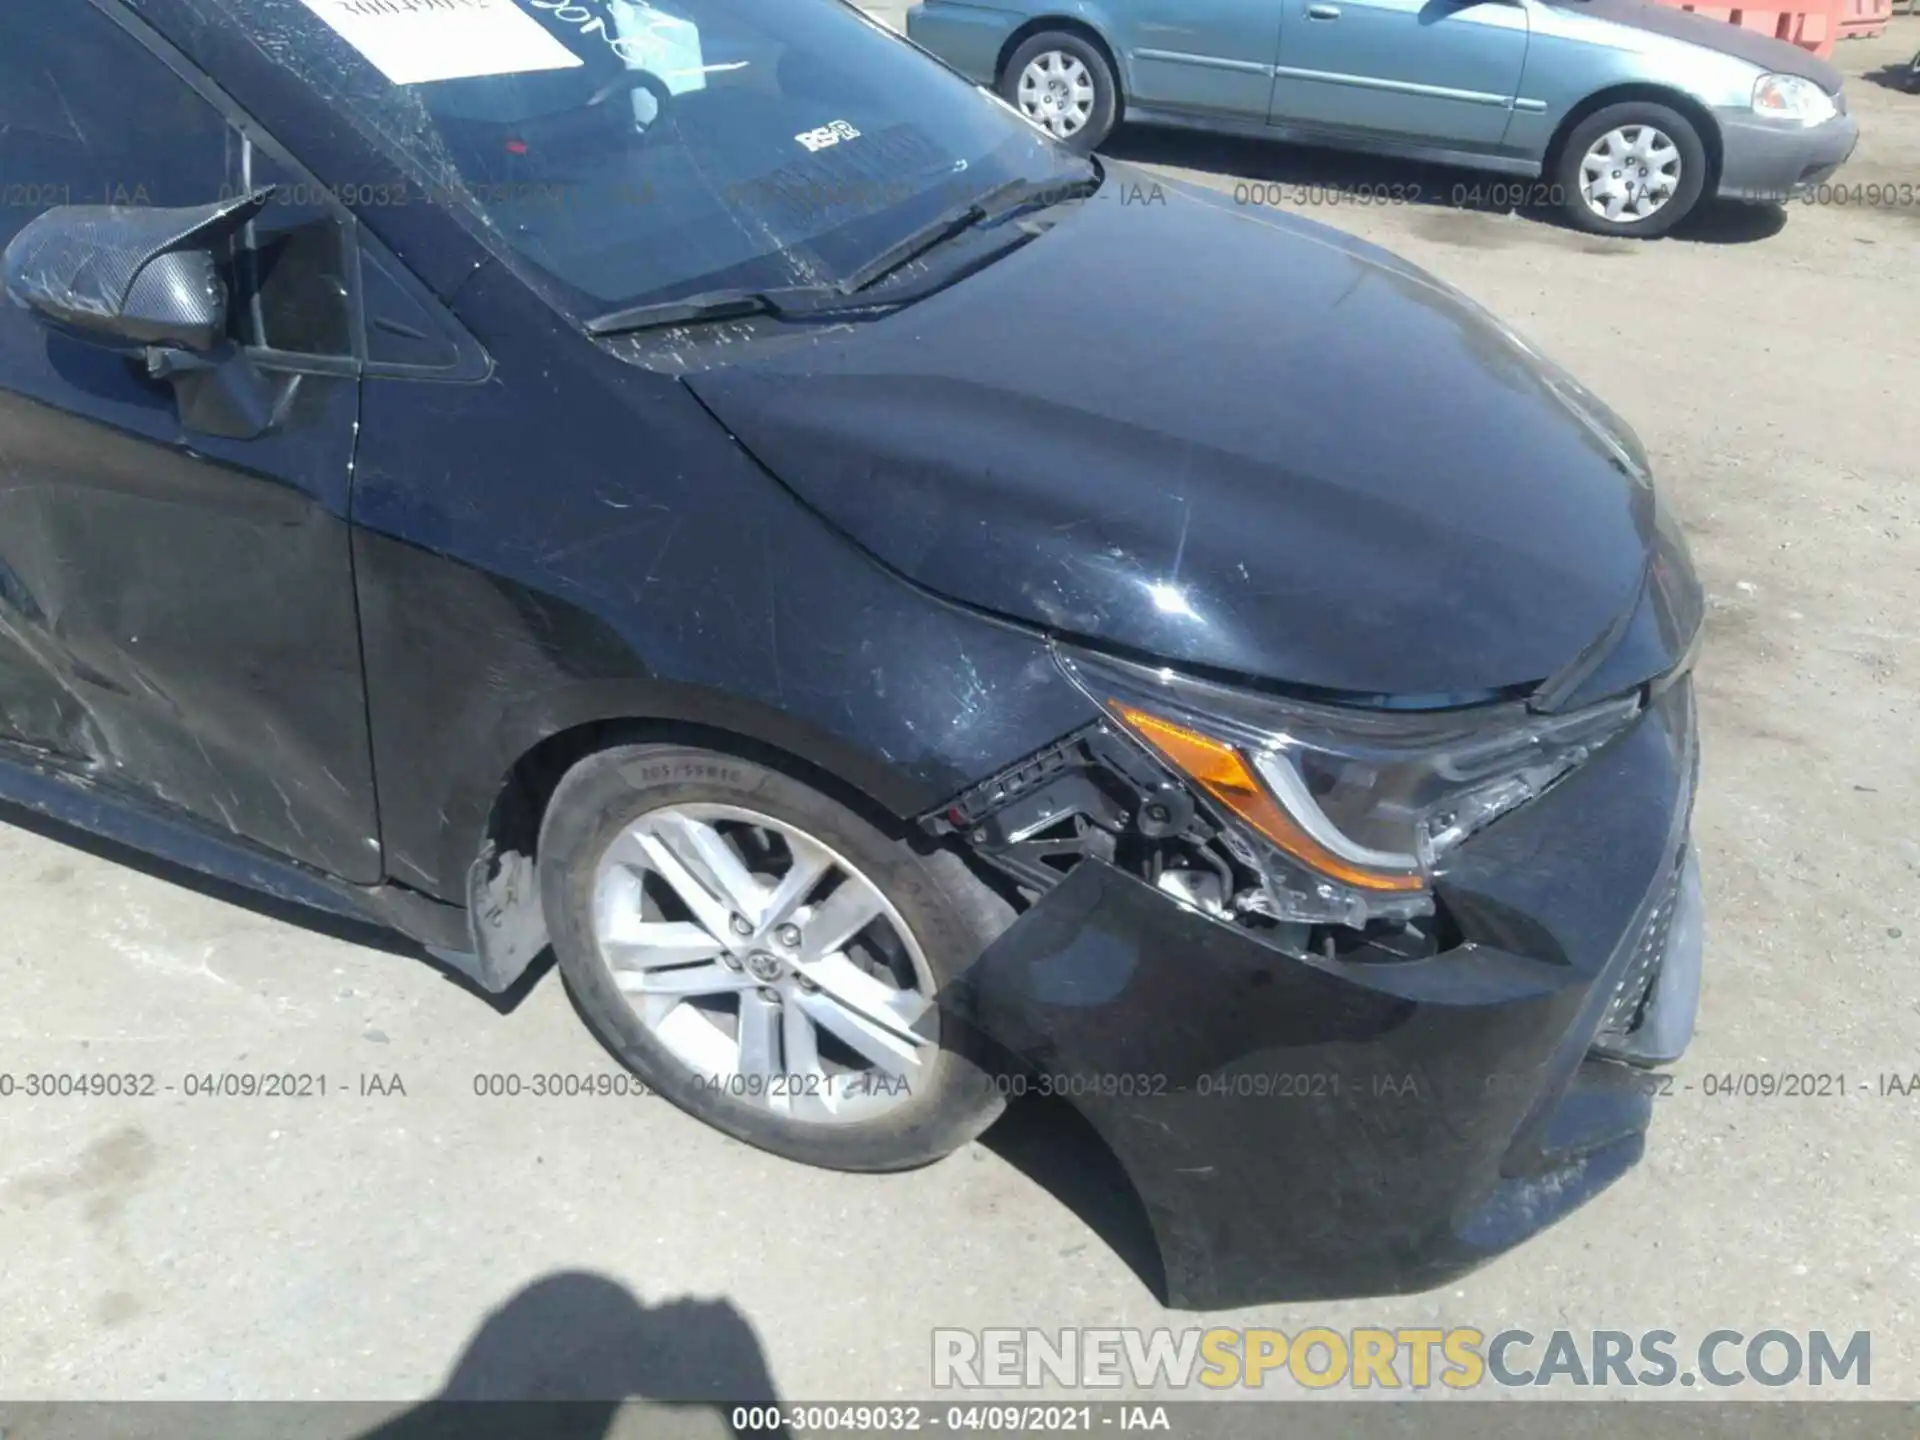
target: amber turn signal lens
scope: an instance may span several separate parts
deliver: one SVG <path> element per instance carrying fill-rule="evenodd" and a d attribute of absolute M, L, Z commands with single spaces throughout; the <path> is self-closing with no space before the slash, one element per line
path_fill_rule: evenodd
<path fill-rule="evenodd" d="M 1304 829 L 1273 799 L 1237 749 L 1206 735 L 1115 700 L 1108 703 L 1127 727 L 1211 796 L 1285 852 L 1314 870 L 1352 886 L 1374 891 L 1403 893 L 1424 889 L 1425 881 L 1416 874 L 1377 871 L 1357 866 L 1330 851 Z"/>

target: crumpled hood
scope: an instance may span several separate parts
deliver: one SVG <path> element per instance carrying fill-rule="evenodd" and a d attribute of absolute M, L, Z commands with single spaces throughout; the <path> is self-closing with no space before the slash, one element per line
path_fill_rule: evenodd
<path fill-rule="evenodd" d="M 1667 585 L 1645 585 L 1659 521 L 1638 441 L 1604 406 L 1457 292 L 1385 251 L 1322 227 L 1110 165 L 1105 187 L 1041 238 L 969 279 L 881 321 L 848 325 L 776 350 L 718 346 L 743 358 L 687 375 L 685 382 L 772 474 L 879 559 L 934 592 L 1020 620 L 1159 659 L 1333 692 L 1440 699 L 1536 685 L 1625 635 L 1657 637 L 1649 653 L 1603 667 L 1614 684 L 1651 677 L 1677 658 L 1693 622 L 1626 624 L 1645 596 L 1698 590 L 1681 546 L 1666 560 Z"/>

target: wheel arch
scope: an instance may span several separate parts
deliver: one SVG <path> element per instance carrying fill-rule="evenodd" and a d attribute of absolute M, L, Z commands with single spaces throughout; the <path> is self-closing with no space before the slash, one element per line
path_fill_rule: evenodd
<path fill-rule="evenodd" d="M 783 769 L 843 803 L 895 838 L 912 834 L 911 820 L 940 798 L 887 764 L 772 709 L 701 687 L 659 682 L 588 683 L 542 697 L 536 709 L 511 716 L 498 730 L 492 759 L 472 766 L 466 783 L 444 802 L 440 873 L 448 890 L 464 890 L 474 948 L 473 977 L 495 994 L 513 985 L 546 945 L 547 934 L 535 869 L 541 824 L 560 781 L 582 758 L 615 745 L 655 742 L 708 747 Z"/>
<path fill-rule="evenodd" d="M 677 743 L 719 750 L 787 770 L 863 814 L 881 829 L 899 835 L 926 806 L 922 794 L 889 770 L 866 763 L 865 758 L 826 737 L 797 736 L 790 722 L 762 725 L 730 715 L 731 724 L 694 717 L 684 707 L 655 705 L 649 707 L 621 706 L 604 715 L 578 720 L 544 735 L 521 750 L 494 780 L 482 840 L 534 843 L 547 804 L 565 773 L 586 756 L 622 744 Z"/>
<path fill-rule="evenodd" d="M 1701 194 L 1706 199 L 1716 192 L 1722 167 L 1723 143 L 1718 125 L 1707 106 L 1685 91 L 1657 83 L 1627 82 L 1597 90 L 1570 107 L 1557 125 L 1544 151 L 1542 177 L 1551 178 L 1557 171 L 1567 139 L 1586 118 L 1610 105 L 1631 101 L 1642 101 L 1664 105 L 1684 115 L 1693 125 L 1707 154 L 1708 172 Z"/>

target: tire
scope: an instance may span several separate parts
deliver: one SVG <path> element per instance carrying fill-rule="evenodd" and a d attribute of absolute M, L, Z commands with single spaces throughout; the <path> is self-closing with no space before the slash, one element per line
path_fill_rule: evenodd
<path fill-rule="evenodd" d="M 1077 154 L 1089 154 L 1105 141 L 1117 124 L 1121 111 L 1119 86 L 1113 68 L 1099 47 L 1081 34 L 1065 31 L 1048 31 L 1033 35 L 1016 49 L 1001 73 L 998 90 L 1006 101 Z M 1023 81 L 1027 81 L 1030 67 L 1045 67 L 1050 59 L 1057 80 L 1070 85 L 1083 77 L 1091 93 L 1083 108 L 1072 104 L 1065 110 L 1052 109 L 1039 95 L 1029 92 L 1023 99 Z"/>
<path fill-rule="evenodd" d="M 1654 238 L 1670 232 L 1695 206 L 1703 193 L 1708 171 L 1707 151 L 1694 124 L 1677 110 L 1649 101 L 1629 101 L 1605 107 L 1584 119 L 1567 135 L 1556 157 L 1552 178 L 1562 199 L 1562 210 L 1574 225 L 1591 233 L 1632 238 Z M 1621 218 L 1611 220 L 1594 209 L 1587 198 L 1585 163 L 1589 152 L 1617 131 L 1637 149 L 1647 131 L 1667 140 L 1678 168 L 1665 200 L 1639 218 L 1630 218 L 1630 207 L 1623 204 Z M 1603 184 L 1614 179 L 1635 187 L 1648 182 L 1632 172 L 1650 167 L 1636 162 L 1599 177 Z M 1662 167 L 1656 161 L 1651 170 L 1658 176 Z M 1643 154 L 1636 158 L 1643 163 L 1649 157 Z"/>
<path fill-rule="evenodd" d="M 681 745 L 653 744 L 611 748 L 583 759 L 561 780 L 546 811 L 537 848 L 542 900 L 558 964 L 576 1004 L 604 1045 L 656 1092 L 729 1135 L 783 1157 L 830 1169 L 878 1172 L 933 1162 L 975 1137 L 1000 1114 L 1005 1100 L 978 1040 L 936 1005 L 924 1006 L 906 1042 L 869 1021 L 856 1037 L 874 1053 L 912 1052 L 912 1074 L 890 1075 L 840 1039 L 847 1022 L 836 993 L 871 1000 L 874 984 L 899 985 L 897 1010 L 910 1013 L 952 981 L 1005 925 L 1012 911 L 951 853 L 919 854 L 831 796 L 778 769 L 723 753 Z M 831 865 L 791 912 L 805 936 L 790 946 L 770 917 L 751 938 L 730 931 L 724 884 L 694 884 L 702 911 L 687 908 L 655 862 L 668 842 L 704 866 L 702 825 L 744 863 L 733 880 L 755 868 L 760 890 L 777 888 L 783 857 Z M 868 886 L 840 916 L 865 914 L 878 895 L 883 908 L 842 946 L 810 959 L 806 951 L 831 939 L 807 923 L 835 930 L 830 908 L 856 876 Z M 632 991 L 721 980 L 723 964 L 739 990 L 693 1000 Z M 853 1088 L 837 1100 L 817 1072 L 848 1073 L 848 1057 L 888 1093 Z M 729 933 L 728 950 L 699 967 L 679 963 L 715 932 Z M 768 1063 L 751 1066 L 745 1056 L 748 1005 L 762 1018 L 754 1029 Z M 789 1025 L 805 1025 L 825 1006 L 838 1029 L 817 1023 L 804 1052 Z M 675 936 L 671 947 L 605 944 L 603 936 Z M 625 929 L 644 918 L 682 926 L 678 931 Z M 733 1046 L 733 1063 L 695 1063 Z M 669 966 L 615 972 L 672 955 Z"/>

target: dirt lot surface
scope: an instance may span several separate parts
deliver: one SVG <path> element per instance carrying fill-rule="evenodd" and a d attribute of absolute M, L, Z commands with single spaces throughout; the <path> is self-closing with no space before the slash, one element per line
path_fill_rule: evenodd
<path fill-rule="evenodd" d="M 867 1398 L 927 1393 L 933 1327 L 1174 1324 L 1125 1258 L 1139 1239 L 1085 1146 L 1032 1106 L 948 1162 L 909 1175 L 865 1178 L 803 1170 L 726 1140 L 657 1100 L 481 1098 L 475 1077 L 610 1071 L 551 974 L 505 1014 L 420 963 L 31 829 L 0 827 L 1 1070 L 186 1074 L 266 1071 L 328 1077 L 325 1098 L 0 1099 L 0 1397 L 420 1397 L 440 1388 L 489 1312 L 543 1277 L 589 1271 L 606 1282 L 548 1280 L 485 1372 L 495 1391 L 565 1390 L 611 1372 L 648 1393 Z M 1920 203 L 1711 210 L 1664 243 L 1596 241 L 1543 218 L 1452 204 L 1474 175 L 1206 138 L 1130 133 L 1114 154 L 1213 186 L 1275 181 L 1285 203 L 1405 253 L 1505 316 L 1634 421 L 1689 532 L 1712 603 L 1702 682 L 1706 774 L 1697 819 L 1710 907 L 1703 1020 L 1638 1171 L 1564 1224 L 1450 1289 L 1411 1297 L 1235 1313 L 1224 1323 L 1567 1328 L 1872 1331 L 1872 1396 L 1920 1397 L 1920 1097 L 1883 1093 L 1882 1076 L 1920 1073 L 1920 254 Z M 1920 186 L 1920 101 L 1863 77 L 1920 49 L 1920 21 L 1898 19 L 1890 36 L 1839 48 L 1865 136 L 1841 183 Z M 1838 1093 L 1812 1099 L 1707 1094 L 1708 1076 L 1844 1074 Z M 1416 183 L 1434 204 L 1336 204 L 1345 188 Z"/>

